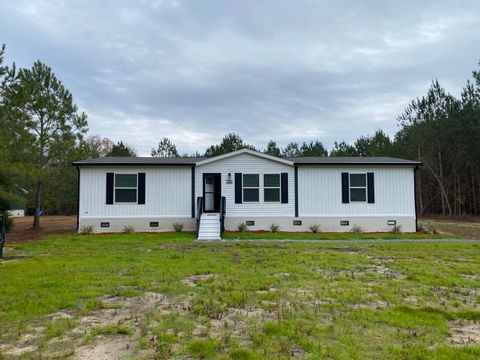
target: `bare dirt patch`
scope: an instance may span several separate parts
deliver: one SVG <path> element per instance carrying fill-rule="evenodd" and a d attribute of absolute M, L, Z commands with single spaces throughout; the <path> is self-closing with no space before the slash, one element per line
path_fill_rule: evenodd
<path fill-rule="evenodd" d="M 5 345 L 0 348 L 2 355 L 14 357 L 23 356 L 29 353 L 39 353 L 48 358 L 53 354 L 60 354 L 59 356 L 72 356 L 76 359 L 118 359 L 127 357 L 139 351 L 138 344 L 142 329 L 149 313 L 154 311 L 160 314 L 168 314 L 174 312 L 184 311 L 190 306 L 183 301 L 170 302 L 165 295 L 151 292 L 147 292 L 140 296 L 128 298 L 115 296 L 107 296 L 99 299 L 102 308 L 82 317 L 76 319 L 76 326 L 69 330 L 62 336 L 44 342 L 44 328 L 40 327 L 36 328 L 32 327 L 13 345 Z M 59 311 L 50 315 L 49 319 L 67 319 L 76 318 L 70 311 Z"/>
<path fill-rule="evenodd" d="M 480 324 L 472 321 L 456 320 L 449 323 L 450 332 L 450 341 L 454 344 L 458 345 L 475 344 L 480 344 Z"/>
<path fill-rule="evenodd" d="M 206 280 L 214 276 L 213 275 L 213 274 L 208 273 L 208 274 L 193 275 L 182 280 L 182 283 L 185 285 L 194 287 L 197 286 L 198 282 L 204 280 Z"/>
<path fill-rule="evenodd" d="M 7 243 L 13 243 L 33 241 L 40 239 L 43 235 L 51 233 L 71 233 L 76 231 L 76 216 L 72 215 L 73 216 L 42 216 L 40 220 L 41 228 L 32 229 L 33 221 L 33 217 L 31 216 L 13 218 L 13 227 L 6 237 Z"/>

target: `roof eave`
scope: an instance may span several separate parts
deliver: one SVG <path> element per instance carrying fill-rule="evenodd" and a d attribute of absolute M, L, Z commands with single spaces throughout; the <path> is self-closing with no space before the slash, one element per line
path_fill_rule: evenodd
<path fill-rule="evenodd" d="M 242 154 L 248 154 L 269 160 L 285 164 L 286 165 L 293 166 L 294 162 L 286 159 L 280 158 L 245 148 L 228 153 L 224 154 L 214 157 L 202 160 L 197 162 L 197 166 L 206 164 L 224 159 L 234 156 Z"/>
<path fill-rule="evenodd" d="M 407 162 L 409 163 L 401 162 L 377 162 L 373 163 L 365 162 L 294 162 L 295 167 L 296 166 L 303 165 L 319 165 L 323 166 L 334 165 L 360 165 L 365 166 L 372 165 L 379 166 L 383 165 L 386 166 L 398 165 L 411 166 L 419 166 L 424 165 L 420 162 Z"/>
<path fill-rule="evenodd" d="M 77 167 L 84 166 L 95 166 L 93 167 L 101 166 L 187 166 L 189 167 L 196 166 L 196 162 L 190 163 L 98 163 L 100 162 L 95 163 L 73 162 L 72 165 Z"/>

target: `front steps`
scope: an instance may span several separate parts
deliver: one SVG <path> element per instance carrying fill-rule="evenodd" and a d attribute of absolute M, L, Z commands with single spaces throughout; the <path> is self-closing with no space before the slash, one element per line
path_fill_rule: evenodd
<path fill-rule="evenodd" d="M 216 213 L 204 213 L 201 215 L 198 236 L 197 240 L 221 240 L 220 223 L 220 214 Z"/>

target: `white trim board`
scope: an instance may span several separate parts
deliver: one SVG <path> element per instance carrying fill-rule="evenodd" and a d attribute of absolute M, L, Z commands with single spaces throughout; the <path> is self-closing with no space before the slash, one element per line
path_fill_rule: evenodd
<path fill-rule="evenodd" d="M 196 165 L 198 166 L 206 164 L 231 157 L 242 154 L 248 154 L 262 158 L 292 166 L 295 164 L 293 162 L 285 159 L 276 157 L 259 152 L 253 150 L 247 149 L 242 149 L 214 157 L 197 162 Z"/>

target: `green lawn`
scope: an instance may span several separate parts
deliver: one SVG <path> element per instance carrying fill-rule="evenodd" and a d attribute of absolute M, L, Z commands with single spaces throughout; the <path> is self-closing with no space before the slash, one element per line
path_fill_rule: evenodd
<path fill-rule="evenodd" d="M 42 241 L 11 245 L 6 251 L 7 260 L 0 260 L 0 357 L 38 358 L 54 354 L 87 358 L 99 357 L 105 349 L 114 351 L 112 356 L 134 359 L 140 358 L 289 359 L 430 359 L 478 359 L 480 355 L 480 244 L 476 243 L 294 243 L 196 243 L 192 233 L 169 233 L 165 234 L 130 234 L 84 236 L 76 235 L 51 235 Z"/>

